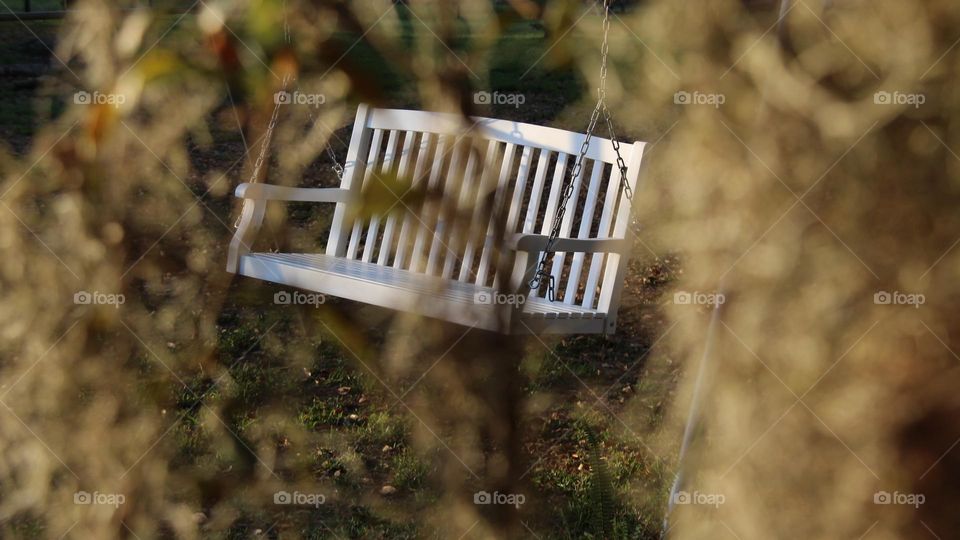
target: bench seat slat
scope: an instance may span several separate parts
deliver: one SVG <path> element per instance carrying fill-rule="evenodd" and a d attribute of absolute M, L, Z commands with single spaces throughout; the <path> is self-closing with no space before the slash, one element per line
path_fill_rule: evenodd
<path fill-rule="evenodd" d="M 252 253 L 243 257 L 241 274 L 244 268 L 257 267 L 261 270 L 276 269 L 274 282 L 283 283 L 283 267 L 297 268 L 317 273 L 315 285 L 309 288 L 313 291 L 340 297 L 342 291 L 324 290 L 324 275 L 334 275 L 351 279 L 359 284 L 363 282 L 374 283 L 418 295 L 424 295 L 458 304 L 477 305 L 475 300 L 477 293 L 495 294 L 493 287 L 483 287 L 437 276 L 431 276 L 357 260 L 353 260 L 322 254 L 292 253 Z M 567 305 L 560 302 L 552 303 L 542 298 L 532 298 L 524 303 L 522 316 L 536 318 L 594 318 L 606 315 L 574 305 Z M 367 303 L 376 304 L 376 299 L 369 299 Z"/>

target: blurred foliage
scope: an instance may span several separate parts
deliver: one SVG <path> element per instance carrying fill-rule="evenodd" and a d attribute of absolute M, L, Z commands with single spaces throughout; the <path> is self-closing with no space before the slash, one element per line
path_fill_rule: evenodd
<path fill-rule="evenodd" d="M 609 97 L 623 139 L 649 140 L 634 249 L 617 336 L 509 339 L 330 299 L 320 306 L 276 306 L 271 285 L 233 278 L 222 269 L 236 211 L 231 188 L 251 177 L 265 141 L 261 180 L 283 185 L 335 186 L 326 145 L 342 160 L 356 102 L 492 115 L 583 130 L 597 84 L 601 18 L 575 0 L 489 2 L 280 0 L 206 1 L 185 17 L 91 0 L 78 2 L 63 23 L 4 23 L 2 125 L 6 148 L 0 157 L 0 535 L 13 538 L 181 538 L 659 537 L 692 383 L 707 334 L 708 308 L 670 304 L 668 291 L 724 291 L 727 301 L 716 339 L 703 419 L 685 467 L 685 492 L 724 495 L 724 505 L 678 505 L 669 517 L 674 538 L 804 538 L 949 536 L 957 528 L 958 416 L 957 237 L 960 8 L 951 1 L 787 2 L 779 25 L 777 4 L 718 0 L 692 5 L 658 0 L 636 3 L 612 16 Z M 329 228 L 329 207 L 271 205 L 262 248 L 314 252 Z M 270 138 L 266 130 L 285 76 L 302 92 L 325 96 L 323 107 L 285 107 Z M 524 108 L 475 106 L 474 90 L 520 91 L 528 95 Z M 527 495 L 523 507 L 473 504 L 480 491 Z M 877 492 L 925 494 L 923 506 L 873 504 Z M 875 293 L 925 294 L 922 306 L 877 304 Z M 281 493 L 323 497 L 323 504 L 282 504 Z M 83 292 L 123 304 L 84 303 Z"/>

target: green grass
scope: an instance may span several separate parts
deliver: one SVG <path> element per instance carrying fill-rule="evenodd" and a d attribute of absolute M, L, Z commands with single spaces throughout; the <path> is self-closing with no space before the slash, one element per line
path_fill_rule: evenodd
<path fill-rule="evenodd" d="M 392 459 L 390 467 L 393 476 L 392 484 L 395 488 L 402 490 L 413 491 L 422 487 L 429 472 L 429 465 L 426 460 L 418 456 L 409 450 L 403 450 Z"/>

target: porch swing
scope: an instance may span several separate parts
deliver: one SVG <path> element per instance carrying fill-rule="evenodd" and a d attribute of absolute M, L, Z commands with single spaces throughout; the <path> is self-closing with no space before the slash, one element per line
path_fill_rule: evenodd
<path fill-rule="evenodd" d="M 599 96 L 584 134 L 506 120 L 474 117 L 468 124 L 459 114 L 358 107 L 339 188 L 292 188 L 254 182 L 239 184 L 235 195 L 244 200 L 237 230 L 229 246 L 227 271 L 256 279 L 492 331 L 513 334 L 545 334 L 614 333 L 630 245 L 626 235 L 645 142 L 635 142 L 622 153 L 605 100 L 610 19 L 609 0 L 605 0 Z M 251 251 L 269 200 L 336 204 L 324 253 L 275 253 Z M 381 215 L 357 217 L 352 209 L 372 183 L 393 176 L 410 180 L 411 187 L 441 194 L 446 206 L 430 199 L 412 206 L 401 199 Z M 278 114 L 277 102 L 252 177 L 256 181 Z M 609 140 L 592 135 L 602 115 L 609 131 Z M 456 209 L 467 209 L 469 219 L 455 219 Z"/>

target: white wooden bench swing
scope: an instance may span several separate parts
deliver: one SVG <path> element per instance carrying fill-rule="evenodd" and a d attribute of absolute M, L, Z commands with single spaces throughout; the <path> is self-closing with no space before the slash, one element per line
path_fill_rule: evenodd
<path fill-rule="evenodd" d="M 606 62 L 609 10 L 606 4 L 598 101 L 585 134 L 505 120 L 474 118 L 472 127 L 456 114 L 372 108 L 359 105 L 339 188 L 291 188 L 258 183 L 241 183 L 235 192 L 244 202 L 237 230 L 229 246 L 227 271 L 245 276 L 502 333 L 535 334 L 614 333 L 630 246 L 627 234 L 644 144 L 636 141 L 622 155 L 605 101 Z M 324 253 L 255 253 L 250 248 L 263 221 L 268 201 L 295 201 L 336 204 L 330 232 Z M 445 205 L 473 213 L 467 232 L 448 210 L 428 201 L 413 209 L 401 200 L 387 215 L 358 217 L 351 206 L 359 202 L 363 190 L 387 175 L 410 179 L 410 184 L 442 194 Z M 610 140 L 592 136 L 602 114 L 610 132 Z M 524 302 L 500 303 L 504 292 L 523 296 Z M 505 235 L 495 233 L 498 219 L 505 219 Z"/>

